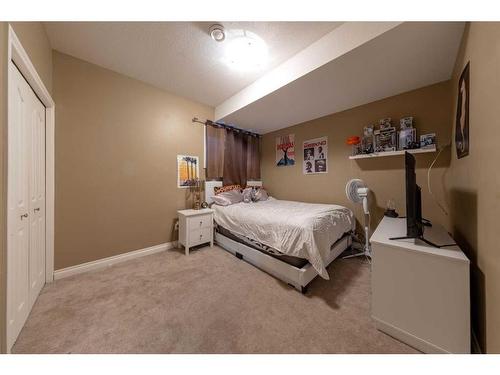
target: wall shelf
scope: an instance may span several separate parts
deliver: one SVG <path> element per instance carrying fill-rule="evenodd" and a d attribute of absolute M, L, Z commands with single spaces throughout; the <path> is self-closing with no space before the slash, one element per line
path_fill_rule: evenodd
<path fill-rule="evenodd" d="M 362 159 L 378 157 L 393 156 L 400 155 L 404 155 L 405 151 L 407 151 L 412 154 L 427 153 L 437 152 L 436 151 L 436 145 L 432 148 L 411 149 L 409 150 L 389 151 L 381 152 L 377 152 L 369 154 L 362 154 L 353 156 L 349 156 L 349 159 L 353 160 L 354 159 Z"/>

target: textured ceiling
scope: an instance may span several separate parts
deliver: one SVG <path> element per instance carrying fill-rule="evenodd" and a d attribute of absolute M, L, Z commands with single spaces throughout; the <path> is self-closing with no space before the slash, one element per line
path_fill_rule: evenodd
<path fill-rule="evenodd" d="M 465 24 L 464 22 L 405 22 L 314 70 L 264 95 L 220 118 L 217 114 L 215 120 L 220 120 L 263 134 L 388 97 L 446 80 L 451 78 Z"/>
<path fill-rule="evenodd" d="M 182 96 L 212 106 L 216 106 L 315 41 L 342 24 L 333 22 L 221 22 L 228 29 L 246 29 L 259 35 L 268 44 L 270 60 L 262 69 L 249 72 L 240 72 L 229 68 L 220 61 L 223 47 L 208 36 L 209 22 L 47 22 L 45 25 L 52 47 L 59 51 L 120 73 Z"/>

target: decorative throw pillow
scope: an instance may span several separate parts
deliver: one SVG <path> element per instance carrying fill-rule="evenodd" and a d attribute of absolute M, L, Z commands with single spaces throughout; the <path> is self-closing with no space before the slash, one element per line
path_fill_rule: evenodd
<path fill-rule="evenodd" d="M 228 185 L 220 187 L 214 187 L 214 191 L 215 195 L 217 195 L 221 193 L 228 192 L 232 190 L 236 190 L 241 191 L 241 186 L 238 184 L 234 184 L 232 185 Z"/>
<path fill-rule="evenodd" d="M 233 204 L 241 202 L 243 200 L 243 196 L 240 190 L 236 189 L 234 189 L 229 191 L 220 193 L 219 194 L 214 196 L 213 199 L 215 204 L 223 206 L 227 206 Z"/>
<path fill-rule="evenodd" d="M 253 201 L 257 202 L 258 201 L 264 201 L 268 199 L 269 197 L 266 190 L 265 189 L 261 187 L 261 188 L 253 190 Z"/>
<path fill-rule="evenodd" d="M 244 189 L 242 193 L 243 199 L 243 200 L 245 203 L 249 203 L 252 201 L 252 197 L 253 189 L 252 187 L 248 187 Z"/>

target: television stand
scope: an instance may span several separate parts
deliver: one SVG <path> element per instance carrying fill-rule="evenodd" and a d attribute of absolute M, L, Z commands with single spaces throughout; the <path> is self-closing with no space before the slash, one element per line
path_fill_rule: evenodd
<path fill-rule="evenodd" d="M 457 244 L 441 245 L 441 246 L 434 243 L 426 239 L 422 236 L 414 237 L 406 236 L 402 236 L 404 237 L 393 237 L 388 239 L 390 240 L 394 240 L 413 239 L 418 239 L 422 241 L 431 246 L 438 248 L 449 246 L 454 246 Z"/>
<path fill-rule="evenodd" d="M 437 248 L 442 248 L 447 247 L 454 246 L 458 245 L 456 243 L 452 243 L 443 245 L 438 245 L 435 243 L 427 239 L 422 235 L 423 236 L 414 236 L 416 237 L 408 236 L 402 236 L 392 237 L 388 239 L 391 240 L 395 240 L 414 239 L 418 239 L 422 241 L 430 246 Z M 422 218 L 422 224 L 427 227 L 432 228 L 432 225 L 430 220 Z M 400 217 L 397 219 L 406 219 L 406 217 Z"/>
<path fill-rule="evenodd" d="M 432 227 L 432 222 L 430 220 L 423 218 L 422 219 L 422 223 L 423 225 L 428 227 Z M 399 216 L 400 219 L 406 219 L 406 216 Z"/>
<path fill-rule="evenodd" d="M 389 241 L 391 237 L 406 235 L 406 221 L 384 216 L 370 239 L 372 247 L 371 284 L 371 310 L 376 328 L 425 353 L 470 353 L 470 286 L 469 271 L 470 265 L 468 259 L 458 246 L 442 249 L 431 247 L 419 241 Z M 436 243 L 452 243 L 453 239 L 441 225 L 433 222 L 433 227 L 428 229 L 425 234 L 426 238 Z"/>

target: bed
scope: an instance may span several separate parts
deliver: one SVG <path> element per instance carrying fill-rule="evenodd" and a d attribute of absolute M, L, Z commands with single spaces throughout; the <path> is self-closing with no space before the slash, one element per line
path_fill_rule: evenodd
<path fill-rule="evenodd" d="M 317 275 L 329 280 L 326 267 L 346 249 L 351 245 L 351 233 L 356 225 L 352 211 L 344 207 L 336 205 L 314 204 L 279 200 L 271 197 L 267 200 L 253 203 L 238 203 L 228 206 L 212 205 L 216 227 L 215 240 L 221 247 L 243 260 L 284 281 L 305 294 L 308 285 Z M 206 181 L 205 186 L 205 198 L 209 204 L 213 202 L 214 188 L 222 185 L 221 181 Z M 247 186 L 262 186 L 260 181 L 247 182 Z"/>

